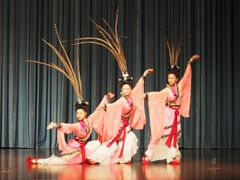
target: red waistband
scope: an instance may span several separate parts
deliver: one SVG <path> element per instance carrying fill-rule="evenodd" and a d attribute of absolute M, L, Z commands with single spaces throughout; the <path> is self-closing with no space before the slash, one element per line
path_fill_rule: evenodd
<path fill-rule="evenodd" d="M 173 140 L 173 145 L 176 149 L 177 145 L 177 126 L 178 122 L 177 121 L 179 113 L 179 110 L 177 109 L 175 109 L 175 114 L 173 123 L 171 131 L 169 135 L 168 139 L 167 139 L 165 144 L 170 148 L 172 143 Z"/>

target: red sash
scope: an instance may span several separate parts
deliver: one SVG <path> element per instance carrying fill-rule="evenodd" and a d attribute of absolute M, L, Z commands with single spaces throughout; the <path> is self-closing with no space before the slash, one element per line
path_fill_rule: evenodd
<path fill-rule="evenodd" d="M 178 125 L 177 121 L 179 114 L 179 110 L 174 108 L 171 108 L 175 110 L 175 114 L 173 123 L 171 131 L 167 140 L 165 144 L 170 148 L 171 146 L 172 141 L 173 141 L 173 145 L 176 149 L 177 145 L 177 123 Z M 178 97 L 178 93 L 176 91 L 176 87 L 174 86 L 172 87 L 171 88 L 171 89 L 174 95 L 174 101 L 176 101 Z"/>
<path fill-rule="evenodd" d="M 79 140 L 81 139 L 75 138 L 75 140 L 79 143 L 79 147 L 81 151 L 82 157 L 82 162 L 84 163 L 86 160 L 86 155 L 85 148 L 86 142 L 82 141 Z M 84 121 L 82 119 L 80 122 L 80 128 L 84 131 L 86 131 L 86 125 Z"/>
<path fill-rule="evenodd" d="M 85 162 L 86 160 L 85 146 L 87 144 L 84 142 L 78 141 L 78 142 L 80 146 L 79 146 L 81 150 L 82 156 L 82 162 Z"/>
<path fill-rule="evenodd" d="M 165 144 L 170 148 L 171 146 L 172 140 L 173 142 L 174 140 L 173 145 L 176 149 L 177 145 L 177 123 L 178 125 L 177 121 L 179 113 L 179 110 L 177 109 L 175 109 L 175 114 L 173 123 L 171 131 L 167 140 Z"/>
<path fill-rule="evenodd" d="M 119 154 L 118 158 L 121 158 L 122 156 L 125 142 L 126 134 L 126 127 L 129 125 L 128 120 L 128 119 L 123 117 L 122 116 L 121 121 L 123 125 L 121 128 L 120 126 L 120 128 L 117 135 L 108 143 L 107 147 L 109 147 L 115 142 L 119 140 L 122 135 L 122 140 L 123 142 L 120 154 Z"/>

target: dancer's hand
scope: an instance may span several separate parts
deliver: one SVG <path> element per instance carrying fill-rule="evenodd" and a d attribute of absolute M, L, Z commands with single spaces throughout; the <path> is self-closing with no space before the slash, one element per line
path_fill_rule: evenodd
<path fill-rule="evenodd" d="M 54 128 L 58 127 L 56 126 L 58 125 L 54 122 L 53 122 L 49 123 L 49 125 L 47 127 L 48 130 Z"/>
<path fill-rule="evenodd" d="M 97 111 L 102 110 L 106 110 L 106 104 L 101 104 L 103 105 L 99 105 L 96 109 Z"/>
<path fill-rule="evenodd" d="M 98 111 L 102 109 L 101 106 L 98 106 L 96 109 L 96 111 Z"/>
<path fill-rule="evenodd" d="M 107 99 L 109 100 L 113 98 L 114 97 L 116 97 L 114 96 L 116 95 L 111 92 L 110 91 L 107 95 Z"/>
<path fill-rule="evenodd" d="M 192 62 L 197 60 L 200 59 L 200 55 L 199 54 L 195 54 L 197 55 L 194 55 L 190 58 L 189 63 L 193 63 Z"/>
<path fill-rule="evenodd" d="M 146 94 L 144 93 L 141 98 L 144 99 L 146 98 Z"/>
<path fill-rule="evenodd" d="M 146 76 L 154 71 L 151 67 L 150 69 L 145 70 L 145 73 L 144 71 L 143 75 L 145 78 Z"/>

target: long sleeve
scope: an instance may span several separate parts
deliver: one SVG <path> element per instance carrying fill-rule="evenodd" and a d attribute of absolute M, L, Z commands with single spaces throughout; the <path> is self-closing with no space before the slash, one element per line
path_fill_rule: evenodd
<path fill-rule="evenodd" d="M 97 133 L 98 134 L 101 136 L 102 136 L 103 127 L 105 126 L 103 126 L 106 116 L 106 112 L 102 109 L 100 108 L 99 110 L 95 110 L 88 118 L 89 121 L 91 125 Z M 108 102 L 107 95 L 105 95 L 102 100 L 99 104 L 98 107 L 102 106 L 103 104 L 107 104 Z"/>
<path fill-rule="evenodd" d="M 111 104 L 107 103 L 107 97 L 105 96 L 99 105 L 106 104 L 106 110 L 100 109 L 101 110 L 97 110 L 91 115 L 90 115 L 88 119 L 91 121 L 91 124 L 94 129 L 101 138 L 101 141 L 104 142 L 108 141 L 115 136 L 118 132 L 121 120 L 121 116 L 124 105 L 124 99 L 122 98 L 118 99 L 116 102 L 112 103 Z"/>
<path fill-rule="evenodd" d="M 69 124 L 67 123 L 61 123 L 61 128 L 58 128 L 57 131 L 58 149 L 64 152 L 66 152 L 71 151 L 73 148 L 69 146 L 68 145 L 65 139 L 65 134 L 75 133 L 77 137 L 81 138 L 85 138 L 87 139 L 90 135 L 91 132 L 88 133 L 86 132 L 81 131 L 80 124 L 78 123 Z"/>
<path fill-rule="evenodd" d="M 191 94 L 191 85 L 192 73 L 192 69 L 190 64 L 188 64 L 184 74 L 182 78 L 179 83 L 179 86 L 182 98 L 181 102 L 180 111 L 182 116 L 185 117 L 189 117 L 190 108 Z"/>
<path fill-rule="evenodd" d="M 103 142 L 108 141 L 115 137 L 117 135 L 120 125 L 121 121 L 121 117 L 126 101 L 124 98 L 121 98 L 116 101 L 116 102 L 109 104 L 107 104 L 106 109 L 106 115 L 104 123 L 104 127 L 102 133 L 102 140 Z"/>
<path fill-rule="evenodd" d="M 140 77 L 140 78 L 135 86 L 132 90 L 132 94 L 135 94 L 140 91 L 144 91 L 144 81 L 143 77 Z"/>
<path fill-rule="evenodd" d="M 135 129 L 143 129 L 144 125 L 146 124 L 146 120 L 144 104 L 144 98 L 142 98 L 142 97 L 144 93 L 144 82 L 143 77 L 141 77 L 136 85 L 132 91 L 132 96 L 135 107 L 134 111 L 134 115 L 132 116 L 131 117 L 130 122 L 130 126 Z"/>
<path fill-rule="evenodd" d="M 149 113 L 150 119 L 151 137 L 153 139 L 155 139 L 160 138 L 164 131 L 164 109 L 166 105 L 166 101 L 169 94 L 169 90 L 166 88 L 159 92 L 153 92 L 147 93 L 148 97 Z"/>
<path fill-rule="evenodd" d="M 75 133 L 77 137 L 85 137 L 87 134 L 87 132 L 83 132 L 81 131 L 79 123 L 72 123 L 74 124 L 66 123 L 61 123 L 61 128 L 58 129 L 63 132 L 65 134 Z"/>
<path fill-rule="evenodd" d="M 127 103 L 125 98 L 120 98 L 115 102 L 106 104 L 106 111 L 101 110 L 98 116 L 99 118 L 100 116 L 100 122 L 99 119 L 95 120 L 99 123 L 95 123 L 94 122 L 93 127 L 101 137 L 103 143 L 108 141 L 115 137 L 118 133 L 121 122 L 121 118 L 123 111 L 123 110 Z M 140 79 L 135 87 L 132 91 L 132 96 L 135 107 L 134 108 L 134 112 L 130 120 L 130 126 L 137 129 L 142 129 L 146 121 L 145 117 L 144 106 L 144 99 L 140 97 L 142 97 L 144 89 L 144 82 L 142 78 L 140 78 Z"/>
<path fill-rule="evenodd" d="M 97 122 L 95 121 L 98 121 L 98 118 L 100 117 L 98 117 L 101 113 L 102 110 L 97 110 L 97 107 L 96 109 L 92 114 L 88 116 L 88 119 L 92 125 L 93 124 Z M 103 106 L 103 105 L 108 103 L 107 95 L 105 95 L 99 104 L 98 107 Z"/>

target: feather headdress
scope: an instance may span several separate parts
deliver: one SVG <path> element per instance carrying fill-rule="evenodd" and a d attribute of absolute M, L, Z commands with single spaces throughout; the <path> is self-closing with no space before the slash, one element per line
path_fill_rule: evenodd
<path fill-rule="evenodd" d="M 176 51 L 174 46 L 173 44 L 167 36 L 166 37 L 166 43 L 168 50 L 169 54 L 170 64 L 173 65 L 178 66 L 180 56 L 182 49 L 183 45 L 184 47 L 185 41 L 183 39 L 178 42 L 177 44 Z"/>
<path fill-rule="evenodd" d="M 175 48 L 173 43 L 170 39 L 166 32 L 167 31 L 163 31 L 165 32 L 166 45 L 169 53 L 169 57 L 170 65 L 167 70 L 168 75 L 169 74 L 172 73 L 176 75 L 178 78 L 179 74 L 179 69 L 180 69 L 178 64 L 179 62 L 180 56 L 182 49 L 186 42 L 186 38 L 181 39 L 177 44 L 176 48 Z"/>
<path fill-rule="evenodd" d="M 118 30 L 119 9 L 119 5 L 118 5 L 116 10 L 115 17 L 115 23 L 114 28 L 111 28 L 110 24 L 103 18 L 102 19 L 103 22 L 106 27 L 106 28 L 98 24 L 91 18 L 89 18 L 93 24 L 94 24 L 96 29 L 102 37 L 82 37 L 74 39 L 74 45 L 87 44 L 93 44 L 102 46 L 106 48 L 113 56 L 117 62 L 118 65 L 122 73 L 122 77 L 120 79 L 119 77 L 120 84 L 126 83 L 131 85 L 132 81 L 132 77 L 128 74 L 127 67 L 127 62 L 124 53 L 121 43 L 120 36 Z"/>
<path fill-rule="evenodd" d="M 192 33 L 192 31 L 186 33 L 184 37 L 178 42 L 176 47 L 175 49 L 174 44 L 170 39 L 166 31 L 167 30 L 161 29 L 165 32 L 164 33 L 166 41 L 166 45 L 169 53 L 170 66 L 168 68 L 168 75 L 169 73 L 173 73 L 176 74 L 178 77 L 179 73 L 179 68 L 180 70 L 178 63 L 179 65 L 179 61 L 182 50 L 183 47 L 190 38 L 188 38 L 188 35 Z M 197 27 L 193 30 L 195 31 L 198 27 Z"/>
<path fill-rule="evenodd" d="M 89 102 L 84 101 L 82 95 L 82 85 L 80 71 L 80 61 L 77 48 L 77 73 L 75 73 L 75 71 L 65 47 L 64 48 L 63 42 L 60 37 L 58 30 L 55 24 L 54 23 L 54 28 L 57 38 L 58 41 L 60 45 L 61 49 L 63 53 L 62 53 L 55 47 L 50 43 L 44 39 L 42 39 L 44 43 L 46 43 L 52 50 L 57 56 L 59 61 L 60 61 L 63 66 L 63 67 L 57 65 L 53 63 L 46 63 L 41 61 L 31 60 L 26 60 L 27 62 L 32 63 L 40 64 L 46 66 L 47 66 L 58 71 L 64 75 L 70 82 L 74 90 L 77 100 L 76 104 L 75 102 L 75 109 L 82 108 L 86 110 L 88 103 Z"/>

